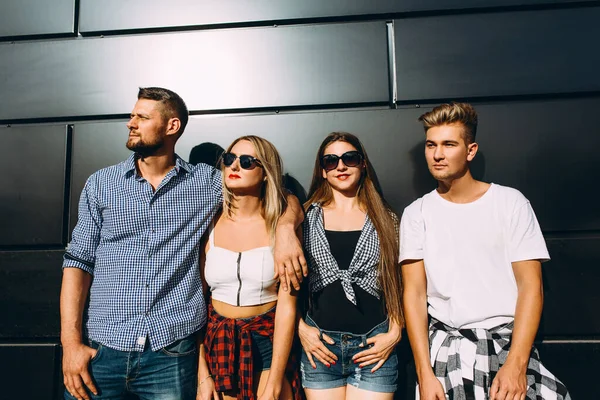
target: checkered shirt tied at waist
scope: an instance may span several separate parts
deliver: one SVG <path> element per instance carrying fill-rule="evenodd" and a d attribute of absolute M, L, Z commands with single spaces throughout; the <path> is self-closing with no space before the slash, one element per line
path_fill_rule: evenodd
<path fill-rule="evenodd" d="M 450 399 L 457 400 L 466 400 L 461 361 L 459 349 L 461 340 L 467 340 L 476 344 L 475 362 L 473 368 L 473 378 L 474 397 L 478 400 L 489 399 L 489 390 L 498 371 L 506 361 L 510 347 L 514 322 L 500 325 L 491 329 L 456 329 L 448 326 L 432 317 L 429 328 L 429 336 L 431 360 L 435 375 L 441 382 Z M 533 346 L 526 372 L 527 378 L 527 385 L 526 400 L 567 400 L 571 399 L 566 387 L 549 371 L 541 363 L 538 351 Z M 419 399 L 419 392 L 417 387 L 416 398 Z"/>
<path fill-rule="evenodd" d="M 303 239 L 305 248 L 307 252 L 310 271 L 310 292 L 317 292 L 336 281 L 340 280 L 347 299 L 355 305 L 357 304 L 356 296 L 352 284 L 357 285 L 371 295 L 380 300 L 380 288 L 378 280 L 378 265 L 380 258 L 380 246 L 376 229 L 367 215 L 348 270 L 341 270 L 331 252 L 325 233 L 323 222 L 323 210 L 319 204 L 313 203 L 307 212 L 303 227 Z"/>
<path fill-rule="evenodd" d="M 154 191 L 149 183 L 136 173 L 135 154 L 123 162 L 101 170 L 93 174 L 86 183 L 79 202 L 79 218 L 64 257 L 63 267 L 79 268 L 93 275 L 85 324 L 88 337 L 109 347 L 123 351 L 143 351 L 146 339 L 150 340 L 151 350 L 157 350 L 200 329 L 206 322 L 206 311 L 199 272 L 199 244 L 203 234 L 222 203 L 221 172 L 205 164 L 192 166 L 176 155 L 176 164 Z"/>
<path fill-rule="evenodd" d="M 263 314 L 257 315 L 250 319 L 237 319 L 227 318 L 217 313 L 210 303 L 208 309 L 208 323 L 204 343 L 207 350 L 206 358 L 215 383 L 215 390 L 219 392 L 234 391 L 239 400 L 254 399 L 253 390 L 256 384 L 254 377 L 256 372 L 254 368 L 254 359 L 253 350 L 253 334 L 269 338 L 272 345 L 275 326 L 275 307 Z M 299 400 L 303 399 L 299 373 L 297 355 L 297 350 L 293 344 L 285 370 L 286 377 L 291 386 L 294 400 Z"/>

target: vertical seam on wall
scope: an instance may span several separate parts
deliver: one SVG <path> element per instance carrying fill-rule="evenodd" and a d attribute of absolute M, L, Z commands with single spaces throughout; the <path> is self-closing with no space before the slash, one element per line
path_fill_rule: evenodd
<path fill-rule="evenodd" d="M 67 125 L 66 130 L 65 164 L 64 179 L 64 191 L 63 198 L 64 198 L 63 211 L 62 243 L 65 247 L 69 241 L 70 225 L 71 187 L 72 173 L 72 148 L 74 125 Z"/>
<path fill-rule="evenodd" d="M 396 108 L 397 94 L 397 82 L 396 65 L 395 42 L 394 25 L 394 21 L 386 21 L 387 35 L 388 63 L 388 78 L 389 104 L 390 108 Z"/>
<path fill-rule="evenodd" d="M 80 0 L 75 0 L 74 3 L 74 10 L 73 27 L 73 31 L 75 36 L 77 37 L 79 36 L 80 16 Z"/>

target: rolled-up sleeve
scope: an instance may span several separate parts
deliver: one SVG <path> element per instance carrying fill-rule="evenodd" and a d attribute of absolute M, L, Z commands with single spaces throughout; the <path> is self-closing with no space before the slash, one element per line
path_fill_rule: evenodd
<path fill-rule="evenodd" d="M 97 181 L 95 175 L 92 175 L 86 183 L 80 198 L 78 210 L 78 221 L 73 231 L 71 241 L 68 246 L 65 253 L 63 263 L 63 268 L 79 268 L 93 275 L 96 256 L 96 251 L 100 241 L 100 236 L 102 224 L 102 217 L 97 198 Z"/>

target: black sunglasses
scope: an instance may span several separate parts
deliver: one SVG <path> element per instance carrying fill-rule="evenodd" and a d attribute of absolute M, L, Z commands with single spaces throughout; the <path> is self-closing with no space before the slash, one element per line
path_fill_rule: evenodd
<path fill-rule="evenodd" d="M 339 163 L 340 158 L 345 166 L 350 167 L 356 167 L 360 165 L 363 161 L 363 157 L 361 153 L 355 150 L 356 151 L 349 151 L 345 153 L 340 156 L 333 154 L 329 154 L 322 156 L 320 161 L 321 167 L 327 171 L 330 171 L 336 169 Z"/>
<path fill-rule="evenodd" d="M 261 161 L 252 156 L 248 155 L 242 155 L 238 156 L 233 153 L 224 153 L 222 157 L 222 161 L 225 166 L 229 167 L 234 163 L 237 158 L 239 158 L 239 163 L 241 168 L 247 170 L 252 169 L 257 166 L 262 167 Z"/>

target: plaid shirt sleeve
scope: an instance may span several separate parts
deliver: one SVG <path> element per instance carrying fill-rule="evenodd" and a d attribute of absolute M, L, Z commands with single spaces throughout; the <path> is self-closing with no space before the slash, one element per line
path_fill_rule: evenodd
<path fill-rule="evenodd" d="M 223 189 L 222 177 L 222 173 L 220 169 L 217 169 L 213 167 L 209 167 L 212 168 L 211 175 L 211 188 L 213 193 L 216 197 L 218 199 L 217 203 L 222 203 L 223 199 L 222 191 Z"/>
<path fill-rule="evenodd" d="M 78 210 L 78 222 L 72 234 L 72 239 L 67 248 L 64 257 L 63 268 L 73 267 L 81 269 L 93 275 L 96 256 L 96 250 L 99 244 L 102 224 L 102 217 L 97 200 L 97 186 L 96 175 L 92 175 L 87 181 L 81 195 Z"/>

